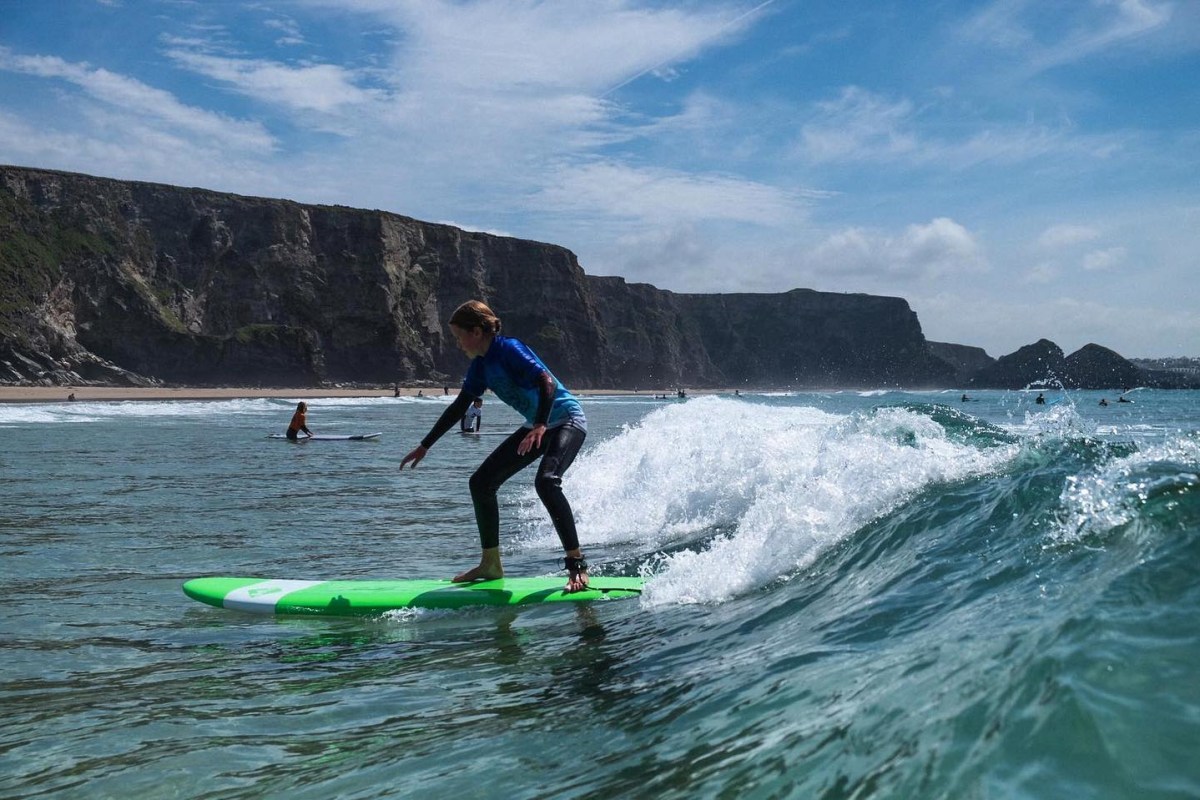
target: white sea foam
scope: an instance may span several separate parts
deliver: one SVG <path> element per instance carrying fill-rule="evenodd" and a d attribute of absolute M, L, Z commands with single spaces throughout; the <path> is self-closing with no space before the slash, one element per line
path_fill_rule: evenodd
<path fill-rule="evenodd" d="M 641 422 L 586 453 L 568 473 L 566 488 L 586 543 L 622 543 L 644 555 L 661 552 L 643 598 L 646 603 L 717 602 L 758 588 L 810 565 L 817 555 L 933 482 L 950 481 L 990 471 L 1017 453 L 1017 446 L 982 450 L 949 440 L 943 428 L 926 415 L 895 407 L 841 417 L 808 407 L 768 407 L 720 397 L 707 397 L 650 412 Z M 541 544 L 555 535 L 530 491 L 523 509 Z"/>
<path fill-rule="evenodd" d="M 1051 539 L 1058 543 L 1074 542 L 1089 536 L 1102 536 L 1132 521 L 1150 497 L 1185 486 L 1200 487 L 1200 438 L 1193 436 L 1175 436 L 1171 441 L 1148 445 L 1128 456 L 1111 461 L 1090 472 L 1068 477 L 1060 498 L 1061 512 L 1051 534 Z"/>
<path fill-rule="evenodd" d="M 435 395 L 428 397 L 333 397 L 309 399 L 298 393 L 294 398 L 260 398 L 209 400 L 194 400 L 82 401 L 47 404 L 0 404 L 0 425 L 30 425 L 111 421 L 120 418 L 177 418 L 223 416 L 258 416 L 279 418 L 291 410 L 302 400 L 308 403 L 310 412 L 343 408 L 366 408 L 425 404 L 444 405 L 452 401 L 454 396 Z"/>
<path fill-rule="evenodd" d="M 1081 415 L 1074 405 L 1065 402 L 1046 406 L 1035 406 L 1031 409 L 1026 409 L 1020 422 L 1014 421 L 1004 425 L 1005 429 L 1019 436 L 1064 439 L 1077 439 L 1091 437 L 1097 433 L 1097 423 Z"/>
<path fill-rule="evenodd" d="M 78 407 L 70 408 L 64 405 L 54 404 L 21 405 L 17 404 L 0 404 L 0 425 L 5 426 L 52 424 L 65 421 L 82 422 L 96 421 L 96 418 L 82 412 L 84 408 Z"/>
<path fill-rule="evenodd" d="M 121 418 L 154 417 L 179 417 L 206 416 L 214 414 L 253 414 L 258 413 L 278 415 L 281 409 L 294 405 L 296 401 L 260 399 L 236 399 L 216 401 L 125 401 L 93 402 L 85 401 L 49 404 L 0 404 L 0 424 L 18 424 L 33 425 L 108 421 Z"/>

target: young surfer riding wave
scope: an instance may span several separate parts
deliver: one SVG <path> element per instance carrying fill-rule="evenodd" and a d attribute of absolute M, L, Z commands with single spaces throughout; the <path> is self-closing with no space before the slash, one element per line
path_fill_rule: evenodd
<path fill-rule="evenodd" d="M 468 407 L 488 389 L 526 418 L 525 424 L 508 437 L 486 458 L 469 480 L 483 554 L 479 565 L 452 578 L 456 583 L 503 577 L 499 546 L 499 513 L 497 492 L 502 484 L 522 469 L 541 458 L 534 486 L 554 525 L 564 548 L 568 580 L 564 591 L 570 593 L 588 588 L 587 566 L 579 546 L 573 512 L 561 488 L 562 477 L 575 458 L 585 438 L 588 425 L 579 401 L 565 389 L 533 351 L 519 340 L 500 335 L 501 321 L 485 303 L 474 300 L 462 304 L 452 315 L 448 323 L 460 349 L 471 359 L 459 396 L 449 405 L 420 444 L 403 458 L 400 469 L 411 462 L 414 469 L 432 446 L 462 418 Z"/>

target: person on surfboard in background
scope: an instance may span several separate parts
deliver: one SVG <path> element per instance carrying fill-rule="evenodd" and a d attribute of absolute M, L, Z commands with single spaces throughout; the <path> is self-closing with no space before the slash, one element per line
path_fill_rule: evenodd
<path fill-rule="evenodd" d="M 479 432 L 481 428 L 483 397 L 476 397 L 465 413 L 460 423 L 460 430 L 464 432 Z"/>
<path fill-rule="evenodd" d="M 399 469 L 411 462 L 414 469 L 433 445 L 461 419 L 473 401 L 490 388 L 497 397 L 525 417 L 525 423 L 499 445 L 472 475 L 469 482 L 482 548 L 480 564 L 453 577 L 455 583 L 503 577 L 499 545 L 499 510 L 496 492 L 504 482 L 535 461 L 541 459 L 534 483 L 539 497 L 549 513 L 564 548 L 568 581 L 563 591 L 571 593 L 588 588 L 587 566 L 579 545 L 573 512 L 561 489 L 562 476 L 574 460 L 586 436 L 587 423 L 580 403 L 555 377 L 531 349 L 518 340 L 500 335 L 501 321 L 483 302 L 472 300 L 462 304 L 450 317 L 449 327 L 459 347 L 471 360 L 459 394 L 443 413 L 420 444 L 403 458 Z"/>
<path fill-rule="evenodd" d="M 291 421 L 287 430 L 286 435 L 289 440 L 297 440 L 299 432 L 303 431 L 308 438 L 313 435 L 306 425 L 306 420 L 307 404 L 304 402 L 299 402 Z"/>

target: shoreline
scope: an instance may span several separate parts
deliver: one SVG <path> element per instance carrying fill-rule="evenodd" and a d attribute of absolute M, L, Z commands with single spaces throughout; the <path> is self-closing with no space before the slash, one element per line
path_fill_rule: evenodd
<path fill-rule="evenodd" d="M 71 394 L 77 402 L 93 401 L 189 401 L 276 398 L 298 400 L 307 400 L 325 398 L 395 397 L 395 388 L 291 388 L 213 387 L 151 387 L 49 386 L 0 386 L 0 404 L 58 403 L 69 402 Z M 650 397 L 665 391 L 640 391 L 620 389 L 589 390 L 571 390 L 578 396 L 615 395 L 645 396 Z M 418 393 L 427 398 L 444 396 L 442 389 L 431 387 L 408 387 L 400 386 L 399 397 L 417 397 Z M 689 390 L 689 395 L 722 393 L 718 390 Z M 449 397 L 456 396 L 459 389 L 455 386 L 450 388 Z M 674 398 L 674 390 L 665 392 Z"/>

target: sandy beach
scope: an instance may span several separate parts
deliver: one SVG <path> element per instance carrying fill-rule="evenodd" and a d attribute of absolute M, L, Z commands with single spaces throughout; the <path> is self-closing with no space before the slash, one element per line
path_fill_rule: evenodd
<path fill-rule="evenodd" d="M 298 400 L 309 400 L 327 397 L 392 397 L 396 393 L 394 388 L 282 388 L 218 387 L 63 387 L 59 386 L 39 387 L 0 386 L 0 403 L 54 403 L 68 401 L 73 394 L 76 401 L 97 401 L 172 400 L 186 401 L 246 398 L 284 398 Z M 594 395 L 643 394 L 650 397 L 668 390 L 637 392 L 630 390 L 607 389 L 603 390 L 572 390 L 574 394 L 583 396 Z M 399 387 L 400 396 L 409 397 L 442 395 L 444 389 L 431 387 Z M 458 385 L 449 387 L 450 395 L 457 395 Z"/>

